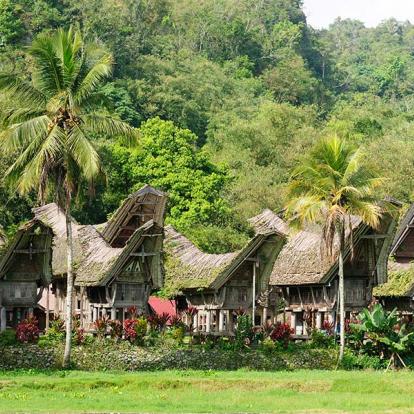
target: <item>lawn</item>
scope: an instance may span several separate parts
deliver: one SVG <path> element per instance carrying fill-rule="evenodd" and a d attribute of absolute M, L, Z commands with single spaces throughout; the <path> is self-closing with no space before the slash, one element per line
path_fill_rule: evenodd
<path fill-rule="evenodd" d="M 0 373 L 0 412 L 67 413 L 93 412 L 180 413 L 231 413 L 235 412 L 278 413 L 414 413 L 414 372 L 353 372 L 335 371 L 255 372 L 248 371 L 226 372 L 176 371 L 129 373 L 95 373 L 72 371 L 43 373 L 17 372 Z"/>

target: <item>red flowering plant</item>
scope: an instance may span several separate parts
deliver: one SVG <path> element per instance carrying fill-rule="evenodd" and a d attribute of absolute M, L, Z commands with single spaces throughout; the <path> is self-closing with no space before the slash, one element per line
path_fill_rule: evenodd
<path fill-rule="evenodd" d="M 109 320 L 108 322 L 110 335 L 112 339 L 121 339 L 123 334 L 123 326 L 120 320 Z"/>
<path fill-rule="evenodd" d="M 271 332 L 270 337 L 273 341 L 277 341 L 282 343 L 286 347 L 288 343 L 292 338 L 294 331 L 289 325 L 285 323 L 277 322 L 274 327 L 273 331 Z"/>
<path fill-rule="evenodd" d="M 17 326 L 16 331 L 16 339 L 20 342 L 24 343 L 33 342 L 37 341 L 39 337 L 40 331 L 37 318 L 33 315 L 29 315 L 26 319 L 22 320 Z"/>
<path fill-rule="evenodd" d="M 164 331 L 170 319 L 170 315 L 165 312 L 161 314 L 155 314 L 148 317 L 148 323 L 150 324 L 151 328 L 160 331 Z"/>
<path fill-rule="evenodd" d="M 107 332 L 109 325 L 109 317 L 107 316 L 105 316 L 99 319 L 94 322 L 94 325 L 98 338 L 103 339 L 105 336 Z"/>
<path fill-rule="evenodd" d="M 135 342 L 135 341 L 137 334 L 135 327 L 137 322 L 136 319 L 126 319 L 124 322 L 124 331 L 125 339 L 131 342 L 131 343 Z"/>
<path fill-rule="evenodd" d="M 334 322 L 332 321 L 325 320 L 322 325 L 322 329 L 326 332 L 327 335 L 331 336 L 334 334 L 334 330 L 335 326 Z"/>
<path fill-rule="evenodd" d="M 177 315 L 172 315 L 169 320 L 171 328 L 172 327 L 182 327 L 185 325 L 181 317 L 182 316 L 175 314 Z"/>
<path fill-rule="evenodd" d="M 79 327 L 80 328 L 76 328 L 74 338 L 77 345 L 81 345 L 85 343 L 85 338 L 86 338 L 85 334 L 85 330 L 84 329 Z"/>
<path fill-rule="evenodd" d="M 132 343 L 136 343 L 142 345 L 144 341 L 144 338 L 147 332 L 148 325 L 147 320 L 143 317 L 139 318 L 131 319 L 126 319 L 124 322 L 124 333 L 125 339 Z"/>
<path fill-rule="evenodd" d="M 131 319 L 133 319 L 137 317 L 138 315 L 138 310 L 136 306 L 130 306 L 127 308 L 127 312 Z"/>

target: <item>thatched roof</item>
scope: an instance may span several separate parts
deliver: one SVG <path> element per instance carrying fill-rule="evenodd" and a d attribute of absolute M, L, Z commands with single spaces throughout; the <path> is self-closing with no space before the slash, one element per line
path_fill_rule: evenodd
<path fill-rule="evenodd" d="M 92 226 L 85 226 L 79 231 L 79 235 L 83 249 L 83 258 L 76 272 L 76 285 L 83 286 L 92 286 L 105 284 L 119 273 L 130 257 L 130 254 L 140 247 L 144 239 L 145 235 L 150 234 L 153 229 L 159 233 L 163 230 L 151 220 L 136 230 L 129 240 L 124 248 L 112 248 L 98 231 Z"/>
<path fill-rule="evenodd" d="M 67 260 L 66 227 L 65 212 L 55 203 L 51 203 L 34 209 L 33 210 L 36 219 L 52 229 L 54 234 L 53 245 L 52 271 L 54 276 L 61 276 L 67 273 Z M 82 259 L 82 254 L 83 250 L 79 238 L 79 231 L 83 226 L 79 225 L 72 217 L 73 254 L 74 252 L 74 265 L 78 264 Z"/>
<path fill-rule="evenodd" d="M 200 250 L 190 241 L 186 237 L 179 233 L 171 226 L 166 226 L 165 231 L 164 250 L 166 254 L 164 266 L 165 266 L 165 290 L 171 292 L 176 292 L 188 289 L 196 289 L 205 288 L 218 289 L 230 278 L 232 273 L 271 235 L 277 235 L 282 238 L 285 236 L 275 231 L 259 234 L 249 241 L 244 248 L 238 251 L 222 254 L 213 254 L 205 253 Z"/>
<path fill-rule="evenodd" d="M 291 234 L 288 241 L 284 246 L 274 264 L 270 280 L 270 284 L 283 286 L 290 285 L 315 284 L 325 283 L 333 275 L 337 268 L 338 244 L 334 250 L 332 259 L 328 258 L 322 251 L 322 228 L 318 225 L 310 225 L 305 229 L 296 233 Z M 355 242 L 360 234 L 367 228 L 362 222 L 360 218 L 353 216 L 352 219 L 353 237 Z M 346 255 L 349 255 L 349 246 L 346 250 Z"/>
<path fill-rule="evenodd" d="M 40 221 L 36 219 L 33 219 L 20 226 L 10 241 L 2 247 L 2 252 L 0 260 L 0 278 L 6 275 L 11 270 L 15 270 L 19 271 L 19 269 L 10 268 L 16 259 L 15 256 L 16 252 L 23 253 L 25 250 L 28 254 L 32 250 L 34 255 L 42 253 L 41 261 L 45 264 L 39 272 L 38 279 L 42 279 L 46 284 L 46 281 L 50 281 L 51 275 L 50 269 L 52 232 L 50 227 L 46 226 Z M 30 273 L 31 269 L 25 269 L 25 273 L 22 278 L 25 279 L 26 273 Z M 37 226 L 39 231 L 33 231 Z M 20 265 L 22 263 L 20 259 L 18 259 Z"/>
<path fill-rule="evenodd" d="M 132 251 L 138 248 L 143 241 L 144 235 L 153 231 L 162 233 L 162 229 L 152 220 L 148 221 L 142 226 L 135 230 L 128 240 L 125 246 L 121 248 L 112 247 L 98 230 L 99 227 L 90 225 L 80 225 L 72 219 L 72 223 L 74 254 L 73 260 L 76 277 L 75 285 L 90 286 L 103 285 L 120 271 Z M 34 209 L 35 218 L 53 229 L 54 234 L 53 243 L 53 249 L 52 270 L 54 276 L 64 276 L 67 271 L 67 259 L 66 226 L 64 211 L 54 203 Z M 157 277 L 154 273 L 152 276 Z"/>
<path fill-rule="evenodd" d="M 408 210 L 402 219 L 396 232 L 391 248 L 391 255 L 395 254 L 403 241 L 410 231 L 414 223 L 414 202 Z"/>
<path fill-rule="evenodd" d="M 288 224 L 278 215 L 269 209 L 265 209 L 262 213 L 248 220 L 255 230 L 256 234 L 265 233 L 274 230 L 284 235 L 288 235 L 290 230 Z"/>
<path fill-rule="evenodd" d="M 104 238 L 112 245 L 116 245 L 116 247 L 121 247 L 128 239 L 132 233 L 146 221 L 152 220 L 161 227 L 163 224 L 167 197 L 165 193 L 148 185 L 146 185 L 138 191 L 128 196 L 128 198 L 122 202 L 120 206 L 105 225 L 100 225 L 100 230 Z M 139 220 L 135 220 L 139 217 Z"/>
<path fill-rule="evenodd" d="M 406 262 L 408 263 L 398 263 L 390 259 L 388 267 L 388 278 L 387 282 L 375 287 L 372 294 L 377 297 L 404 297 L 413 296 L 414 292 L 414 263 Z"/>
<path fill-rule="evenodd" d="M 7 239 L 6 235 L 2 226 L 0 224 L 0 249 L 7 244 Z"/>

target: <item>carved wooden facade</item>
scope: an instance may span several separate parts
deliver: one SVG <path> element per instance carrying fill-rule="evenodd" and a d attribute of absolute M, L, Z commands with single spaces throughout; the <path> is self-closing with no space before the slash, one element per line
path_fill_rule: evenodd
<path fill-rule="evenodd" d="M 270 293 L 268 283 L 273 263 L 279 252 L 285 240 L 284 235 L 272 230 L 265 233 L 256 235 L 241 251 L 222 255 L 206 254 L 197 249 L 190 241 L 170 227 L 166 227 L 165 249 L 168 256 L 166 263 L 166 289 L 175 290 L 185 296 L 187 305 L 197 308 L 198 312 L 193 321 L 189 321 L 195 330 L 208 333 L 227 334 L 232 333 L 235 319 L 235 312 L 240 309 L 253 314 L 253 304 L 256 323 L 273 315 L 273 310 L 269 306 L 269 299 Z"/>
<path fill-rule="evenodd" d="M 387 309 L 391 310 L 395 308 L 403 314 L 412 315 L 414 312 L 414 203 L 409 209 L 402 219 L 395 236 L 392 244 L 389 263 L 388 264 L 388 280 L 379 286 L 374 291 L 374 295 Z"/>
<path fill-rule="evenodd" d="M 331 260 L 322 253 L 322 232 L 320 227 L 314 226 L 291 235 L 288 242 L 284 247 L 275 262 L 270 280 L 270 285 L 279 290 L 279 294 L 276 300 L 280 302 L 284 319 L 290 323 L 296 335 L 307 335 L 312 328 L 322 329 L 325 321 L 333 326 L 337 322 L 338 306 L 338 271 L 337 250 Z M 350 243 L 350 234 L 348 234 L 344 257 L 345 293 L 345 305 L 346 317 L 350 318 L 358 313 L 372 301 L 373 288 L 387 279 L 387 266 L 388 254 L 395 228 L 395 220 L 388 216 L 384 216 L 379 228 L 375 230 L 364 224 L 356 217 L 352 217 L 352 231 L 353 249 Z"/>
<path fill-rule="evenodd" d="M 44 288 L 51 282 L 51 249 L 52 233 L 51 229 L 36 220 L 32 220 L 18 230 L 10 244 L 4 247 L 0 262 L 0 327 L 3 331 L 7 326 L 15 327 L 17 323 L 35 310 Z"/>
<path fill-rule="evenodd" d="M 166 200 L 165 194 L 148 186 L 146 186 L 128 198 L 106 224 L 94 226 L 84 226 L 73 222 L 75 277 L 75 296 L 73 312 L 79 316 L 83 327 L 92 328 L 95 321 L 105 316 L 121 320 L 127 317 L 129 307 L 136 307 L 138 311 L 146 313 L 148 309 L 147 303 L 151 292 L 162 287 L 163 280 L 162 267 L 163 220 Z M 53 290 L 55 302 L 53 307 L 56 314 L 64 316 L 66 299 L 66 252 L 63 214 L 56 205 L 52 204 L 36 209 L 36 215 L 39 219 L 52 224 L 57 235 L 54 240 L 53 259 Z"/>

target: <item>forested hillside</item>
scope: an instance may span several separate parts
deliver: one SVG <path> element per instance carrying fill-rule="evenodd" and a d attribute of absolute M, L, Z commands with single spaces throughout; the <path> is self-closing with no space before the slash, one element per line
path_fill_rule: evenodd
<path fill-rule="evenodd" d="M 170 197 L 168 221 L 206 250 L 219 252 L 240 247 L 250 234 L 246 219 L 268 207 L 277 211 L 286 204 L 286 187 L 290 172 L 300 156 L 321 136 L 336 134 L 364 146 L 371 157 L 370 161 L 386 179 L 382 192 L 408 203 L 414 197 L 414 25 L 388 20 L 370 30 L 358 21 L 338 20 L 328 30 L 316 31 L 307 25 L 300 0 L 84 0 L 0 0 L 0 71 L 26 77 L 31 65 L 26 48 L 38 34 L 73 25 L 80 27 L 86 39 L 106 48 L 113 54 L 115 62 L 114 77 L 98 92 L 103 112 L 114 112 L 121 119 L 140 129 L 140 141 L 137 148 L 128 148 L 122 140 L 114 142 L 103 136 L 94 137 L 106 170 L 106 178 L 97 183 L 94 197 L 90 199 L 86 186 L 73 214 L 81 223 L 102 223 L 128 194 L 147 183 L 167 191 Z M 22 198 L 1 182 L 0 187 L 0 223 L 8 233 L 20 222 L 30 217 L 30 208 L 36 204 L 36 194 Z M 7 123 L 8 100 L 1 96 L 0 114 L 3 125 Z M 0 174 L 4 174 L 13 159 L 1 155 Z"/>

